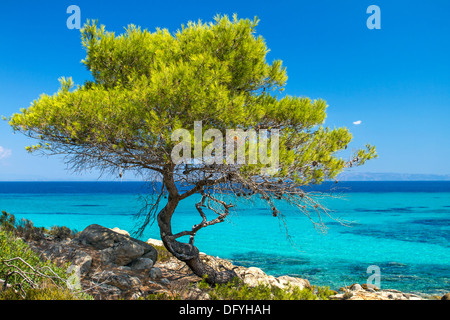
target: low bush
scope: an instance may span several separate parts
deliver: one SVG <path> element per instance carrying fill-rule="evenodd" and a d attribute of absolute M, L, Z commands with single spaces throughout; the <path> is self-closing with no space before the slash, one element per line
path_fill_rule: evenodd
<path fill-rule="evenodd" d="M 47 233 L 52 236 L 57 240 L 73 239 L 75 237 L 76 233 L 77 232 L 73 231 L 67 227 L 63 226 L 53 226 Z"/>
<path fill-rule="evenodd" d="M 326 287 L 301 288 L 293 286 L 288 286 L 284 289 L 274 286 L 263 284 L 261 284 L 255 287 L 250 287 L 240 279 L 236 278 L 234 280 L 226 284 L 217 284 L 213 286 L 209 285 L 204 279 L 197 284 L 198 288 L 208 293 L 212 300 L 327 300 L 332 293 L 333 292 Z"/>
<path fill-rule="evenodd" d="M 93 299 L 84 293 L 72 291 L 68 283 L 69 276 L 67 272 L 69 264 L 58 266 L 50 261 L 41 259 L 22 239 L 36 239 L 43 235 L 43 228 L 35 228 L 32 223 L 26 220 L 21 224 L 16 227 L 14 216 L 2 211 L 0 223 L 0 300 L 15 300 L 19 299 L 40 300 L 44 299 L 49 300 L 68 300 Z"/>
<path fill-rule="evenodd" d="M 156 250 L 158 254 L 158 261 L 163 262 L 164 262 L 170 259 L 170 258 L 174 256 L 163 246 L 152 245 Z"/>

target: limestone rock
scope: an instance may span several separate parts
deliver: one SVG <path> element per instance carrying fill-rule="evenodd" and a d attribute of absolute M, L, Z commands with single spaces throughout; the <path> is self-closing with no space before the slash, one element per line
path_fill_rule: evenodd
<path fill-rule="evenodd" d="M 357 284 L 353 284 L 350 288 L 351 291 L 358 291 L 363 290 L 363 289 L 361 285 L 356 283 Z"/>
<path fill-rule="evenodd" d="M 87 273 L 89 270 L 92 264 L 92 257 L 84 251 L 78 250 L 75 254 L 71 260 L 73 264 L 74 265 L 78 266 L 80 268 L 80 272 L 82 275 Z"/>
<path fill-rule="evenodd" d="M 122 230 L 117 227 L 116 227 L 112 229 L 111 230 L 115 232 L 123 235 L 130 236 L 130 235 L 126 230 Z"/>
<path fill-rule="evenodd" d="M 147 243 L 131 237 L 125 231 L 118 229 L 110 229 L 96 224 L 92 224 L 83 230 L 74 241 L 82 244 L 91 246 L 100 251 L 102 263 L 113 265 L 123 266 L 128 264 L 134 260 L 141 257 L 150 259 L 153 261 L 157 261 L 157 250 Z"/>
<path fill-rule="evenodd" d="M 255 287 L 259 285 L 268 285 L 275 286 L 281 289 L 284 289 L 297 287 L 301 290 L 305 288 L 312 288 L 308 280 L 289 276 L 281 276 L 277 278 L 268 275 L 263 271 L 259 268 L 253 267 L 248 268 L 236 268 L 235 271 L 241 278 L 245 284 L 246 284 L 250 287 Z"/>
<path fill-rule="evenodd" d="M 274 284 L 282 289 L 284 289 L 288 286 L 297 287 L 301 290 L 305 288 L 311 288 L 309 281 L 305 279 L 292 277 L 288 276 L 282 276 L 277 278 L 279 285 Z"/>
<path fill-rule="evenodd" d="M 137 288 L 142 284 L 138 277 L 129 274 L 125 272 L 106 270 L 104 271 L 98 272 L 92 275 L 91 278 L 99 283 L 110 285 L 118 288 L 121 290 L 128 290 L 132 289 Z"/>
<path fill-rule="evenodd" d="M 80 233 L 75 240 L 83 244 L 92 246 L 97 249 L 100 250 L 106 249 L 112 247 L 118 243 L 126 241 L 131 241 L 135 243 L 143 248 L 145 254 L 152 251 L 154 255 L 157 255 L 156 249 L 155 249 L 149 244 L 143 241 L 133 238 L 126 234 L 119 233 L 110 229 L 96 224 L 92 224 L 87 227 Z"/>
<path fill-rule="evenodd" d="M 163 242 L 161 240 L 151 239 L 151 238 L 147 240 L 147 243 L 153 246 L 164 246 Z"/>
<path fill-rule="evenodd" d="M 141 258 L 143 257 L 133 260 L 128 266 L 133 270 L 144 270 L 152 268 L 153 265 L 153 261 L 151 259 L 147 258 Z"/>
<path fill-rule="evenodd" d="M 103 297 L 105 299 L 116 299 L 120 297 L 121 297 L 122 292 L 118 287 L 111 285 L 103 283 L 95 287 L 96 292 L 99 297 Z"/>
<path fill-rule="evenodd" d="M 150 269 L 150 271 L 149 275 L 151 279 L 160 279 L 162 277 L 162 273 L 161 269 L 157 267 L 154 267 Z"/>
<path fill-rule="evenodd" d="M 401 291 L 390 289 L 381 290 L 373 286 L 368 286 L 365 284 L 361 285 L 357 284 L 354 284 L 349 287 L 341 288 L 341 290 L 345 293 L 333 295 L 329 298 L 337 300 L 424 300 L 424 298 L 414 294 L 401 292 Z"/>
<path fill-rule="evenodd" d="M 96 224 L 92 224 L 87 227 L 78 235 L 77 240 L 85 245 L 89 245 L 99 250 L 100 250 L 112 247 L 114 244 L 120 242 L 124 240 L 129 240 L 125 236 L 117 233 L 108 228 Z"/>
<path fill-rule="evenodd" d="M 152 260 L 154 262 L 158 261 L 157 260 L 157 257 L 158 255 L 156 250 L 152 247 L 152 250 L 150 250 L 143 255 L 142 258 L 146 258 Z"/>
<path fill-rule="evenodd" d="M 100 251 L 101 255 L 101 260 L 103 264 L 110 265 L 114 265 L 123 266 L 128 264 L 137 258 L 141 257 L 144 253 L 143 247 L 129 240 L 117 243 L 112 246 L 107 248 Z"/>

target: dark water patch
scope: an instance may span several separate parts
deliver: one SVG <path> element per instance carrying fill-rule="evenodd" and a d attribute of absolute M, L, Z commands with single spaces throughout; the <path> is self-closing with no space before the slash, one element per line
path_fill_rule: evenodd
<path fill-rule="evenodd" d="M 91 182 L 0 182 L 0 193 L 4 193 L 37 194 L 97 194 L 101 193 L 110 194 L 147 194 L 151 191 L 148 183 L 142 182 L 107 182 L 93 181 Z"/>
<path fill-rule="evenodd" d="M 412 207 L 393 207 L 395 208 L 390 208 L 390 211 L 397 212 L 410 212 L 414 211 L 414 208 Z"/>
<path fill-rule="evenodd" d="M 356 212 L 369 213 L 377 213 L 381 214 L 385 213 L 390 215 L 391 216 L 398 216 L 398 214 L 415 213 L 419 213 L 442 214 L 450 213 L 450 210 L 446 208 L 442 209 L 441 208 L 437 209 L 431 209 L 428 207 L 404 207 L 400 208 L 396 208 L 378 209 L 356 208 L 352 210 Z"/>
<path fill-rule="evenodd" d="M 90 204 L 80 204 L 78 205 L 71 205 L 74 207 L 102 207 L 106 205 Z"/>
<path fill-rule="evenodd" d="M 305 191 L 314 191 L 321 192 L 342 193 L 365 192 L 378 193 L 405 192 L 424 192 L 428 193 L 443 192 L 450 192 L 450 181 L 341 181 L 337 184 L 328 181 L 318 185 L 312 185 L 305 188 Z"/>
<path fill-rule="evenodd" d="M 400 208 L 395 208 L 379 209 L 375 209 L 359 208 L 355 208 L 354 211 L 359 212 L 369 212 L 380 213 L 389 212 L 387 213 L 394 212 L 413 212 L 414 210 L 409 207 L 404 207 Z"/>
<path fill-rule="evenodd" d="M 236 211 L 252 213 L 254 211 L 267 211 L 271 210 L 269 208 L 255 207 L 248 208 L 244 207 L 236 207 L 231 210 Z"/>
<path fill-rule="evenodd" d="M 450 219 L 443 218 L 443 219 L 434 218 L 432 219 L 424 219 L 412 220 L 411 223 L 418 224 L 433 226 L 450 226 Z"/>
<path fill-rule="evenodd" d="M 123 194 L 127 193 L 142 194 L 153 194 L 155 189 L 159 191 L 161 183 L 157 182 L 154 190 L 152 183 L 139 181 L 126 181 L 122 182 L 116 181 L 92 181 L 80 182 L 68 181 L 66 182 L 0 182 L 0 193 L 55 193 L 59 194 L 64 193 L 104 193 Z M 435 192 L 450 192 L 450 181 L 343 181 L 336 185 L 334 182 L 325 182 L 320 185 L 311 185 L 306 187 L 305 191 L 309 191 L 330 193 L 348 193 L 361 192 L 368 193 L 413 192 L 437 193 Z M 188 190 L 190 186 L 177 185 L 181 191 Z"/>
<path fill-rule="evenodd" d="M 231 256 L 230 258 L 237 263 L 245 267 L 254 265 L 255 264 L 267 263 L 269 264 L 273 263 L 286 266 L 292 265 L 292 266 L 308 264 L 309 263 L 309 259 L 302 257 L 297 257 L 285 255 L 271 254 L 266 253 L 262 252 L 250 251 L 252 252 L 241 253 L 237 253 Z"/>
<path fill-rule="evenodd" d="M 288 255 L 270 254 L 262 252 L 250 251 L 252 252 L 238 253 L 231 256 L 230 259 L 235 265 L 246 267 L 258 267 L 268 274 L 276 276 L 292 274 L 304 274 L 303 272 L 309 264 L 310 260 L 306 258 Z"/>
<path fill-rule="evenodd" d="M 354 211 L 359 212 L 377 212 L 375 213 L 382 212 L 391 212 L 391 210 L 389 209 L 374 209 L 360 208 L 357 208 L 353 209 Z"/>
<path fill-rule="evenodd" d="M 361 225 L 361 223 L 355 222 L 351 222 L 353 221 L 343 223 L 336 221 L 332 221 L 328 222 L 325 222 L 325 225 L 328 226 L 340 226 L 345 228 L 357 226 Z"/>
<path fill-rule="evenodd" d="M 90 213 L 88 212 L 34 212 L 30 213 L 24 212 L 16 212 L 15 214 L 16 218 L 17 216 L 30 215 L 63 215 L 84 216 L 102 216 L 97 212 Z M 112 213 L 108 212 L 107 214 L 104 214 L 104 216 L 112 215 L 117 216 L 135 216 L 135 213 Z"/>
<path fill-rule="evenodd" d="M 450 210 L 448 209 L 432 209 L 428 210 L 424 210 L 420 212 L 423 213 L 429 213 L 433 214 L 438 213 L 450 213 Z"/>
<path fill-rule="evenodd" d="M 402 224 L 393 224 L 384 228 L 376 226 L 362 226 L 351 229 L 344 229 L 339 232 L 346 234 L 350 234 L 375 238 L 380 239 L 386 239 L 418 243 L 434 244 L 446 247 L 450 247 L 450 233 L 446 230 L 436 228 L 435 225 L 424 227 L 424 225 Z"/>

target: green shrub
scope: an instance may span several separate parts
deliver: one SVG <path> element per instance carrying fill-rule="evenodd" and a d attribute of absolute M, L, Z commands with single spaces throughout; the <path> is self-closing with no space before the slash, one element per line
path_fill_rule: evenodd
<path fill-rule="evenodd" d="M 19 299 L 30 299 L 34 300 L 43 299 L 59 300 L 62 299 L 67 300 L 92 299 L 87 295 L 71 291 L 67 285 L 67 280 L 68 276 L 67 272 L 68 264 L 64 266 L 60 267 L 47 260 L 45 261 L 41 260 L 37 254 L 31 250 L 29 246 L 12 232 L 5 231 L 3 227 L 0 231 L 0 279 L 5 280 L 10 287 L 5 290 L 0 290 L 0 300 Z"/>
<path fill-rule="evenodd" d="M 47 233 L 52 236 L 57 240 L 73 239 L 76 234 L 77 233 L 73 231 L 67 227 L 63 226 L 53 226 Z"/>
<path fill-rule="evenodd" d="M 42 227 L 35 227 L 31 221 L 27 219 L 22 219 L 17 223 L 14 215 L 10 214 L 3 210 L 0 219 L 0 229 L 5 231 L 10 232 L 19 237 L 23 238 L 27 241 L 37 241 L 42 240 L 45 236 L 46 229 Z"/>
<path fill-rule="evenodd" d="M 0 228 L 5 231 L 10 232 L 14 232 L 16 231 L 15 226 L 15 219 L 14 215 L 12 215 L 6 212 L 7 211 L 2 211 L 2 215 L 0 217 Z"/>
<path fill-rule="evenodd" d="M 167 261 L 168 260 L 173 256 L 164 246 L 160 246 L 152 245 L 157 251 L 158 255 L 158 261 L 163 262 Z"/>
<path fill-rule="evenodd" d="M 62 288 L 58 286 L 52 284 L 42 285 L 38 288 L 30 288 L 25 291 L 23 296 L 19 291 L 11 289 L 11 288 L 5 291 L 0 293 L 0 300 L 79 300 L 80 296 L 75 295 L 72 291 L 67 288 Z"/>
<path fill-rule="evenodd" d="M 45 238 L 45 235 L 46 229 L 42 227 L 35 227 L 32 221 L 31 221 L 27 219 L 21 219 L 19 223 L 16 227 L 17 233 L 17 235 L 23 238 L 27 241 L 39 241 Z"/>
<path fill-rule="evenodd" d="M 204 279 L 197 284 L 198 288 L 207 292 L 212 300 L 319 300 L 326 300 L 332 292 L 327 288 L 305 288 L 301 289 L 295 286 L 287 286 L 284 290 L 278 287 L 265 284 L 261 284 L 255 287 L 250 287 L 241 280 L 237 278 L 226 284 L 217 284 L 211 287 Z"/>
<path fill-rule="evenodd" d="M 320 300 L 329 300 L 331 295 L 333 295 L 337 294 L 337 292 L 333 290 L 331 290 L 328 286 L 326 287 L 314 287 L 317 295 L 318 296 Z"/>

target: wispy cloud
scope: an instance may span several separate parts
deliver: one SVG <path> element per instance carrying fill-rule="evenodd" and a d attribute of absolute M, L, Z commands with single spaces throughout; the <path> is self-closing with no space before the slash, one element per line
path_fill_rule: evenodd
<path fill-rule="evenodd" d="M 1 146 L 0 147 L 0 160 L 3 159 L 7 158 L 11 156 L 12 152 L 10 149 L 7 149 Z"/>
<path fill-rule="evenodd" d="M 360 120 L 353 122 L 354 125 L 359 125 L 363 122 Z"/>

